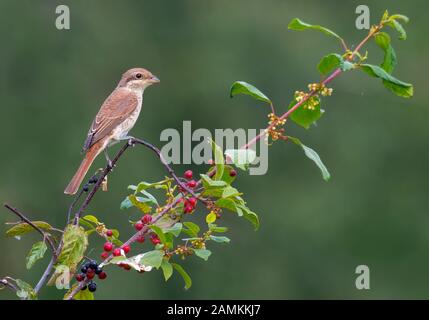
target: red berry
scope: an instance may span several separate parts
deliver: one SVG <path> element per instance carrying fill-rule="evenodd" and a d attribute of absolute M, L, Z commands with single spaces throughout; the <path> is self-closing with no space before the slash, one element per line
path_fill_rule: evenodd
<path fill-rule="evenodd" d="M 233 169 L 231 169 L 229 173 L 230 177 L 235 177 L 237 174 L 237 172 Z"/>
<path fill-rule="evenodd" d="M 109 257 L 109 253 L 108 252 L 104 252 L 101 254 L 101 258 L 103 259 L 107 259 Z"/>
<path fill-rule="evenodd" d="M 76 274 L 76 275 L 75 277 L 78 282 L 80 282 L 84 280 L 85 279 L 85 275 L 83 274 Z"/>
<path fill-rule="evenodd" d="M 193 211 L 194 207 L 192 205 L 188 204 L 184 207 L 184 213 L 191 213 Z"/>
<path fill-rule="evenodd" d="M 150 214 L 146 214 L 142 217 L 141 221 L 143 224 L 147 224 L 151 223 L 152 219 L 152 216 Z"/>
<path fill-rule="evenodd" d="M 111 230 L 107 230 L 106 233 L 107 236 L 110 237 L 113 235 L 113 231 Z"/>
<path fill-rule="evenodd" d="M 106 242 L 104 245 L 104 249 L 106 252 L 110 252 L 113 248 L 113 244 L 110 242 Z"/>
<path fill-rule="evenodd" d="M 194 188 L 196 185 L 196 181 L 195 180 L 191 180 L 187 182 L 187 186 L 190 188 Z"/>
<path fill-rule="evenodd" d="M 188 199 L 188 203 L 192 206 L 195 207 L 197 202 L 197 199 L 193 197 L 192 197 Z"/>
<path fill-rule="evenodd" d="M 143 236 L 139 236 L 136 240 L 137 242 L 142 243 L 145 241 L 145 237 L 142 235 Z"/>
<path fill-rule="evenodd" d="M 137 231 L 138 231 L 142 230 L 144 225 L 143 224 L 142 222 L 136 222 L 134 226 Z"/>
<path fill-rule="evenodd" d="M 103 271 L 98 274 L 98 278 L 101 280 L 105 279 L 107 276 L 106 272 Z"/>
<path fill-rule="evenodd" d="M 187 170 L 186 172 L 185 170 L 184 177 L 187 179 L 192 179 L 193 175 L 193 174 L 192 170 Z"/>
<path fill-rule="evenodd" d="M 161 242 L 159 238 L 156 234 L 152 234 L 154 235 L 151 235 L 151 242 L 155 245 L 160 244 L 158 243 L 162 243 Z"/>
<path fill-rule="evenodd" d="M 113 250 L 113 256 L 121 256 L 121 249 L 117 248 Z"/>
<path fill-rule="evenodd" d="M 86 275 L 87 278 L 89 279 L 93 279 L 95 275 L 95 272 L 94 271 L 90 272 L 88 271 Z"/>
<path fill-rule="evenodd" d="M 126 245 L 122 246 L 122 248 L 125 254 L 127 254 L 130 250 L 130 246 L 129 245 Z"/>

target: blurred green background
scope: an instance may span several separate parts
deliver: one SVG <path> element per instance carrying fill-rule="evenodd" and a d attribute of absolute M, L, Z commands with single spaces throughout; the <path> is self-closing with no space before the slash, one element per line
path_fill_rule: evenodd
<path fill-rule="evenodd" d="M 1 115 L 0 200 L 17 206 L 34 219 L 46 220 L 60 228 L 64 227 L 66 210 L 71 200 L 62 192 L 81 160 L 80 151 L 92 118 L 126 69 L 137 66 L 146 67 L 161 79 L 161 84 L 146 91 L 143 115 L 131 133 L 161 146 L 159 135 L 164 128 L 181 128 L 183 120 L 192 120 L 192 128 L 262 128 L 266 122 L 267 107 L 247 97 L 228 98 L 229 85 L 236 80 L 243 80 L 254 84 L 272 98 L 279 110 L 285 110 L 295 90 L 306 89 L 307 83 L 318 81 L 317 63 L 323 55 L 341 50 L 336 40 L 315 32 L 287 31 L 287 24 L 294 17 L 329 27 L 344 37 L 349 44 L 357 44 L 367 31 L 355 29 L 355 8 L 361 1 L 199 1 L 195 0 L 163 1 L 57 1 L 0 1 L 0 69 Z M 412 21 L 406 28 L 410 38 L 403 43 L 393 36 L 399 63 L 394 75 L 415 85 L 415 96 L 409 100 L 397 97 L 385 90 L 378 80 L 356 71 L 342 75 L 333 82 L 334 96 L 324 100 L 325 116 L 308 132 L 289 122 L 287 130 L 318 151 L 333 176 L 330 182 L 324 182 L 317 169 L 295 146 L 279 143 L 270 148 L 269 171 L 265 176 L 250 176 L 240 173 L 236 184 L 244 192 L 250 207 L 261 216 L 261 229 L 255 233 L 249 223 L 231 214 L 222 221 L 231 228 L 229 245 L 212 244 L 213 255 L 207 263 L 199 259 L 189 259 L 183 264 L 194 280 L 193 287 L 186 292 L 178 274 L 165 284 L 161 272 L 141 274 L 109 268 L 107 281 L 100 282 L 96 297 L 102 299 L 230 299 L 429 298 L 428 121 L 427 59 L 428 55 L 427 22 L 428 1 L 369 1 L 372 23 L 377 22 L 385 8 L 408 15 Z M 158 180 L 166 173 L 151 152 L 138 148 L 124 156 L 110 178 L 109 193 L 99 193 L 87 212 L 95 214 L 108 225 L 119 227 L 124 238 L 133 231 L 128 222 L 128 213 L 119 210 L 119 204 L 127 193 L 126 185 L 144 180 Z M 25 268 L 25 257 L 37 235 L 27 235 L 20 241 L 4 237 L 4 222 L 16 220 L 6 209 L 1 209 L 0 276 L 9 275 L 35 284 L 48 262 L 47 256 L 29 272 Z M 71 30 L 61 32 L 54 27 L 57 4 L 68 4 L 71 11 Z M 371 272 L 371 289 L 360 291 L 355 288 L 355 267 L 362 264 L 369 265 Z M 372 42 L 368 47 L 370 63 L 379 64 L 382 55 Z M 52 288 L 43 288 L 40 298 L 60 298 L 64 293 Z M 102 242 L 93 238 L 90 256 L 99 257 Z M 14 297 L 5 290 L 0 293 L 0 300 Z M 188 167 L 176 166 L 179 173 Z M 206 168 L 191 167 L 197 172 Z M 102 156 L 97 163 L 103 165 Z"/>

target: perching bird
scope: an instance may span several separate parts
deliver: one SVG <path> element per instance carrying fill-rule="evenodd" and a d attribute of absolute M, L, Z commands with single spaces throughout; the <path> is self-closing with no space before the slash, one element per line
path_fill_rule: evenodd
<path fill-rule="evenodd" d="M 109 146 L 121 140 L 129 139 L 128 134 L 136 122 L 141 110 L 144 90 L 152 84 L 159 83 L 159 79 L 146 69 L 140 68 L 134 68 L 125 72 L 122 77 L 116 88 L 103 103 L 90 128 L 83 149 L 85 153 L 85 157 L 77 171 L 63 193 L 72 195 L 76 193 L 81 183 L 88 171 L 95 158 L 104 150 Z"/>

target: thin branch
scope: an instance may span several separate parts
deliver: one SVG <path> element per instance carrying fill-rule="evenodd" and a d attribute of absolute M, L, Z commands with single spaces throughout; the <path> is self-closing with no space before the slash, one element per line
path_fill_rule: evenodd
<path fill-rule="evenodd" d="M 13 207 L 6 203 L 5 202 L 4 207 L 5 207 L 14 213 L 23 221 L 32 227 L 42 235 L 43 239 L 47 241 L 49 246 L 51 249 L 54 256 L 56 256 L 56 249 L 54 244 L 48 233 L 44 232 L 42 229 L 37 226 L 29 219 L 22 213 L 17 209 Z"/>
<path fill-rule="evenodd" d="M 44 285 L 45 283 L 48 279 L 52 271 L 53 267 L 57 260 L 57 258 L 53 256 L 50 261 L 42 276 L 38 282 L 34 289 L 35 293 L 37 294 Z"/>
<path fill-rule="evenodd" d="M 8 288 L 12 290 L 13 291 L 17 292 L 19 290 L 14 284 L 9 281 L 8 280 L 7 278 L 3 278 L 1 279 L 0 280 L 0 286 L 3 286 Z"/>

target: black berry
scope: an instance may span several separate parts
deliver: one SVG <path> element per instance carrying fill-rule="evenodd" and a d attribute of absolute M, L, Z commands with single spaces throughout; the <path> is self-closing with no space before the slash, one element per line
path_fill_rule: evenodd
<path fill-rule="evenodd" d="M 95 274 L 99 275 L 103 270 L 101 269 L 103 268 L 97 267 L 95 270 Z"/>
<path fill-rule="evenodd" d="M 89 190 L 89 187 L 86 183 L 83 187 L 83 191 L 86 192 L 90 191 Z"/>
<path fill-rule="evenodd" d="M 83 265 L 81 269 L 81 272 L 85 274 L 87 273 L 88 269 L 89 268 L 85 265 Z"/>
<path fill-rule="evenodd" d="M 92 260 L 91 262 L 90 260 L 89 267 L 90 268 L 94 270 L 96 270 L 98 266 L 97 262 L 95 260 Z"/>
<path fill-rule="evenodd" d="M 82 291 L 87 289 L 87 285 L 86 285 L 81 288 Z"/>
<path fill-rule="evenodd" d="M 95 292 L 97 288 L 97 287 L 96 283 L 91 281 L 88 285 L 88 290 L 91 292 Z"/>

